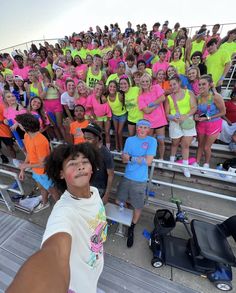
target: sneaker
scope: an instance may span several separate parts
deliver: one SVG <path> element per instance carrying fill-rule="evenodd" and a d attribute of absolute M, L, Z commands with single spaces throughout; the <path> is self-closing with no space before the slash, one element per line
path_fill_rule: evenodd
<path fill-rule="evenodd" d="M 191 176 L 190 170 L 188 168 L 184 168 L 183 171 L 185 177 L 190 178 Z"/>
<path fill-rule="evenodd" d="M 157 165 L 158 168 L 163 168 L 163 163 L 159 162 Z M 172 166 L 172 165 L 171 164 L 171 166 Z"/>
<path fill-rule="evenodd" d="M 191 165 L 195 167 L 200 167 L 200 165 L 196 162 L 195 162 Z"/>
<path fill-rule="evenodd" d="M 4 155 L 3 154 L 0 156 L 2 160 L 2 163 L 7 164 L 9 163 L 9 159 Z"/>
<path fill-rule="evenodd" d="M 128 230 L 127 246 L 129 248 L 131 248 L 133 246 L 134 238 L 134 231 L 133 227 L 129 227 Z"/>
<path fill-rule="evenodd" d="M 19 168 L 20 162 L 18 159 L 12 159 L 12 161 L 13 165 L 17 168 Z"/>
<path fill-rule="evenodd" d="M 209 164 L 208 163 L 204 163 L 203 166 L 203 168 L 209 168 Z M 206 174 L 208 172 L 204 171 L 201 171 L 202 174 Z"/>
<path fill-rule="evenodd" d="M 46 204 L 43 204 L 41 201 L 39 204 L 39 205 L 34 208 L 33 212 L 38 212 L 47 208 L 51 205 L 50 204 L 48 201 Z"/>

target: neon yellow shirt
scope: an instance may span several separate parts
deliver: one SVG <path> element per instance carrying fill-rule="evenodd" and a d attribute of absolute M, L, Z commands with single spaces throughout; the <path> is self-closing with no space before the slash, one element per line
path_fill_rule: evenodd
<path fill-rule="evenodd" d="M 232 57 L 232 55 L 236 53 L 236 42 L 229 42 L 231 43 L 226 42 L 222 44 L 219 49 L 222 49 L 228 52 L 229 56 Z"/>
<path fill-rule="evenodd" d="M 108 86 L 109 82 L 115 80 L 117 82 L 119 82 L 119 78 L 117 73 L 113 73 L 115 74 L 111 74 L 107 79 L 106 82 L 106 86 Z"/>
<path fill-rule="evenodd" d="M 182 74 L 185 75 L 185 62 L 183 60 L 179 60 L 177 61 L 173 61 L 169 64 L 173 66 L 177 69 L 178 74 Z"/>
<path fill-rule="evenodd" d="M 168 39 L 168 48 L 175 46 L 174 45 L 174 40 L 170 39 Z"/>
<path fill-rule="evenodd" d="M 112 51 L 112 47 L 106 47 L 108 48 L 103 48 L 101 51 L 101 56 L 103 57 L 107 52 Z"/>
<path fill-rule="evenodd" d="M 215 86 L 220 79 L 224 71 L 225 65 L 231 61 L 231 59 L 227 51 L 226 51 L 222 49 L 221 50 L 217 50 L 216 52 L 210 55 L 210 54 L 207 56 L 205 64 L 206 64 L 207 68 L 207 73 L 212 75 L 212 76 Z"/>
<path fill-rule="evenodd" d="M 152 59 L 151 63 L 152 65 L 159 61 L 159 56 L 157 55 Z"/>
<path fill-rule="evenodd" d="M 90 52 L 90 53 L 93 57 L 95 54 L 101 55 L 101 51 L 98 47 L 97 49 L 92 49 Z"/>
<path fill-rule="evenodd" d="M 191 109 L 191 97 L 189 91 L 190 90 L 183 90 L 185 91 L 185 95 L 184 96 L 181 100 L 177 100 L 178 109 L 181 115 L 185 115 L 189 113 Z M 174 104 L 173 98 L 169 94 L 168 99 L 170 109 L 170 113 L 171 115 L 175 115 L 176 114 L 176 110 Z"/>
<path fill-rule="evenodd" d="M 138 98 L 140 89 L 137 87 L 130 87 L 129 91 L 125 94 L 125 103 L 126 109 L 128 113 L 128 121 L 135 123 L 136 123 L 141 119 L 143 119 L 143 112 L 139 110 L 138 103 Z"/>
<path fill-rule="evenodd" d="M 109 104 L 113 114 L 117 116 L 119 116 L 123 115 L 127 112 L 125 106 L 122 105 L 122 103 L 119 98 L 119 94 L 117 92 L 116 97 L 114 101 L 111 101 L 109 96 L 107 97 L 108 101 Z"/>
<path fill-rule="evenodd" d="M 101 69 L 97 75 L 95 75 L 93 74 L 90 66 L 87 73 L 86 82 L 87 86 L 92 87 L 90 88 L 94 88 L 96 83 L 102 79 L 102 73 Z"/>
<path fill-rule="evenodd" d="M 7 68 L 5 68 L 4 71 L 1 71 L 2 75 L 3 73 L 4 79 L 6 75 L 13 75 L 13 71 Z"/>
<path fill-rule="evenodd" d="M 71 56 L 72 54 L 73 59 L 76 55 L 78 55 L 82 58 L 80 59 L 86 59 L 87 53 L 89 51 L 83 48 L 82 48 L 78 51 L 77 49 L 73 50 Z"/>
<path fill-rule="evenodd" d="M 202 52 L 203 50 L 203 49 L 205 42 L 204 40 L 199 41 L 201 42 L 193 41 L 192 43 L 192 47 L 190 57 L 191 57 L 194 52 L 198 51 Z"/>

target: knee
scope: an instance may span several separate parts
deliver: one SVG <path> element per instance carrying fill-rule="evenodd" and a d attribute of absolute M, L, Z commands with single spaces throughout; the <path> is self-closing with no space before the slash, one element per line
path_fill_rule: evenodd
<path fill-rule="evenodd" d="M 211 150 L 211 146 L 207 145 L 204 146 L 204 151 L 207 152 L 209 152 Z"/>

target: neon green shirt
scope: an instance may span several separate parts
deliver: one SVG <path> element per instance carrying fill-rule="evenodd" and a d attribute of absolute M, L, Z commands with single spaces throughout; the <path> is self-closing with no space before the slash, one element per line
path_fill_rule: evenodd
<path fill-rule="evenodd" d="M 173 61 L 169 64 L 173 66 L 177 69 L 178 74 L 182 74 L 185 75 L 185 62 L 183 60 L 179 60 L 177 61 Z"/>
<path fill-rule="evenodd" d="M 222 49 L 220 50 L 218 50 L 214 53 L 210 55 L 210 54 L 207 56 L 205 64 L 206 64 L 207 68 L 207 73 L 212 75 L 213 80 L 215 85 L 217 84 L 221 77 L 224 71 L 225 65 L 230 62 L 231 62 L 231 59 L 227 51 L 226 51 Z"/>
<path fill-rule="evenodd" d="M 177 100 L 178 109 L 181 115 L 185 115 L 189 113 L 191 109 L 191 97 L 189 91 L 190 90 L 185 90 L 185 94 L 183 98 L 181 100 Z M 168 97 L 168 100 L 170 109 L 170 113 L 171 115 L 175 115 L 176 113 L 176 111 L 173 99 L 170 94 Z"/>
<path fill-rule="evenodd" d="M 141 119 L 143 119 L 143 112 L 139 110 L 138 103 L 139 91 L 141 90 L 137 87 L 130 87 L 129 91 L 126 93 L 125 94 L 125 103 L 126 109 L 128 112 L 128 121 L 135 123 L 136 123 Z"/>
<path fill-rule="evenodd" d="M 230 42 L 226 42 L 222 44 L 219 49 L 222 49 L 228 52 L 229 56 L 232 57 L 232 55 L 236 53 L 236 42 L 232 42 L 228 43 Z"/>
<path fill-rule="evenodd" d="M 193 41 L 192 43 L 192 47 L 190 57 L 191 57 L 194 52 L 198 51 L 202 52 L 203 50 L 203 49 L 205 42 L 204 40 L 199 41 L 201 42 Z"/>
<path fill-rule="evenodd" d="M 127 112 L 125 106 L 122 105 L 122 103 L 119 98 L 119 94 L 117 92 L 116 97 L 114 101 L 111 101 L 109 95 L 107 98 L 109 104 L 113 114 L 117 116 L 119 116 L 123 115 Z"/>

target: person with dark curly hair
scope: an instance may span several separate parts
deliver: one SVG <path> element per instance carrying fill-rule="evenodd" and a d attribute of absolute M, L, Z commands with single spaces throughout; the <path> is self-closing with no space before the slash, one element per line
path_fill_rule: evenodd
<path fill-rule="evenodd" d="M 103 268 L 103 243 L 106 239 L 107 231 L 107 225 L 105 211 L 102 201 L 96 188 L 90 186 L 90 182 L 99 164 L 99 156 L 95 148 L 89 142 L 76 145 L 62 145 L 57 147 L 48 158 L 46 162 L 46 171 L 48 176 L 57 188 L 64 192 L 60 199 L 55 205 L 49 218 L 43 238 L 41 249 L 32 256 L 23 266 L 6 292 L 11 293 L 36 292 L 52 292 L 63 293 L 67 292 L 96 293 L 98 280 Z"/>

